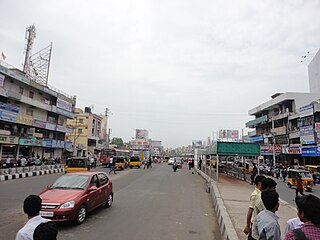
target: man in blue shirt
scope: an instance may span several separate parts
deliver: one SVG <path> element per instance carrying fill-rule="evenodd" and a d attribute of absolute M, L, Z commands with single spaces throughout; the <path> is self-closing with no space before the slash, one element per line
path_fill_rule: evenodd
<path fill-rule="evenodd" d="M 257 215 L 256 220 L 255 230 L 257 235 L 258 235 L 260 240 L 280 240 L 281 238 L 280 226 L 278 222 L 278 218 L 275 213 L 278 210 L 279 206 L 279 194 L 274 190 L 265 190 L 261 192 L 261 198 L 264 205 L 266 209 L 262 211 Z"/>

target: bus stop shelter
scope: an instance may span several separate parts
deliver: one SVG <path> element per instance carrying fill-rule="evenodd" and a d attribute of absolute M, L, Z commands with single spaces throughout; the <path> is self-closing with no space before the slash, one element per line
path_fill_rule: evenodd
<path fill-rule="evenodd" d="M 207 149 L 199 149 L 197 158 L 202 158 L 203 166 L 206 168 L 201 168 L 215 180 L 218 182 L 219 178 L 219 173 L 221 170 L 221 168 L 219 172 L 219 167 L 226 166 L 226 173 L 228 173 L 228 169 L 235 172 L 237 169 L 238 173 L 243 172 L 243 176 L 244 180 L 246 176 L 246 161 L 249 157 L 253 161 L 257 159 L 260 155 L 260 145 L 256 143 L 231 142 L 221 142 L 217 141 L 212 146 Z M 241 172 L 239 169 L 234 166 L 235 160 L 243 164 Z M 259 170 L 259 161 L 257 161 L 258 168 Z M 232 167 L 228 168 L 232 163 Z M 209 166 L 209 171 L 207 167 L 207 166 Z"/>

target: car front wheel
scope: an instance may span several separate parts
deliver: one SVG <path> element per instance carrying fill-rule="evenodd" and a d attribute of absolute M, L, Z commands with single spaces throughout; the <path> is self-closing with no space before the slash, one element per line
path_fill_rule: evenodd
<path fill-rule="evenodd" d="M 87 214 L 87 209 L 85 205 L 81 205 L 78 211 L 77 217 L 76 220 L 76 224 L 81 224 L 85 221 Z"/>
<path fill-rule="evenodd" d="M 106 209 L 107 208 L 110 208 L 112 206 L 113 200 L 113 195 L 111 194 L 109 194 L 107 201 L 105 204 Z"/>

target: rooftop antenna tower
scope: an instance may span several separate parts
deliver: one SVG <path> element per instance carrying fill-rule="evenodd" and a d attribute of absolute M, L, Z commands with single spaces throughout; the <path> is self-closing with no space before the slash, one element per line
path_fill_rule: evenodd
<path fill-rule="evenodd" d="M 25 60 L 23 68 L 23 72 L 27 74 L 27 76 L 29 71 L 30 65 L 30 58 L 32 50 L 33 42 L 34 44 L 34 39 L 36 36 L 36 29 L 34 25 L 32 25 L 26 28 L 25 39 L 27 40 L 25 48 L 26 53 L 25 56 Z"/>
<path fill-rule="evenodd" d="M 23 70 L 23 71 L 29 79 L 38 83 L 44 86 L 48 85 L 49 70 L 50 66 L 52 47 L 52 42 L 50 45 L 39 51 L 34 54 L 32 54 L 32 48 L 36 34 L 36 29 L 34 25 L 32 25 L 28 27 L 27 26 L 25 38 L 27 41 L 25 49 L 26 52 L 24 65 Z"/>

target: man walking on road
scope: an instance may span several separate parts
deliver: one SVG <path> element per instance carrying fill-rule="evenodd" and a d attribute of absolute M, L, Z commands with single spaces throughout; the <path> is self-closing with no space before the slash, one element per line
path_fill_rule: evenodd
<path fill-rule="evenodd" d="M 296 198 L 298 195 L 299 192 L 301 195 L 304 195 L 303 190 L 302 178 L 301 175 L 299 175 L 297 176 L 296 185 Z"/>
<path fill-rule="evenodd" d="M 111 166 L 110 169 L 109 174 L 113 171 L 115 175 L 116 173 L 116 164 L 114 159 L 112 158 L 110 158 L 110 162 Z"/>
<path fill-rule="evenodd" d="M 247 214 L 247 220 L 246 225 L 243 231 L 247 236 L 248 234 L 248 240 L 253 240 L 257 239 L 253 237 L 257 237 L 253 231 L 255 223 L 255 218 L 258 213 L 259 212 L 254 210 L 258 208 L 261 212 L 264 206 L 260 197 L 257 198 L 258 194 L 260 194 L 262 186 L 262 182 L 266 177 L 261 175 L 257 175 L 254 181 L 255 185 L 255 189 L 252 193 L 250 197 L 250 203 L 249 208 Z M 254 236 L 251 235 L 253 234 Z"/>
<path fill-rule="evenodd" d="M 39 214 L 41 209 L 41 205 L 42 201 L 40 197 L 36 195 L 29 195 L 24 201 L 23 208 L 24 212 L 28 215 L 28 221 L 24 226 L 24 227 L 19 230 L 16 236 L 16 240 L 33 240 L 33 236 L 35 228 L 39 225 L 39 224 L 50 221 L 48 219 L 42 218 Z"/>
<path fill-rule="evenodd" d="M 262 201 L 266 209 L 259 213 L 256 218 L 256 223 L 255 230 L 259 237 L 258 239 L 265 240 L 279 240 L 281 239 L 281 235 L 280 226 L 278 222 L 279 217 L 277 216 L 276 216 L 275 212 L 278 211 L 279 205 L 279 194 L 274 190 L 265 190 L 260 193 L 262 194 L 261 195 Z"/>

